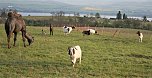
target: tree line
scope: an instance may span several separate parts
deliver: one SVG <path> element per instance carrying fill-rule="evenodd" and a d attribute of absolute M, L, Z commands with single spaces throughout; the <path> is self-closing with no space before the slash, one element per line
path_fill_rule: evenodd
<path fill-rule="evenodd" d="M 120 28 L 128 28 L 139 29 L 152 30 L 152 22 L 148 22 L 147 17 L 145 16 L 143 16 L 143 20 L 136 19 L 130 18 L 127 17 L 127 14 L 121 14 L 121 11 L 118 11 L 117 15 L 116 13 L 116 18 L 106 19 L 108 18 L 102 18 L 100 17 L 100 13 L 98 13 L 92 14 L 94 13 L 87 14 L 82 17 L 80 17 L 80 14 L 75 12 L 72 14 L 75 16 L 70 16 L 70 13 L 69 16 L 65 16 L 65 12 L 64 11 L 60 11 L 58 12 L 50 12 L 51 16 L 44 17 L 34 16 L 28 15 L 30 16 L 25 16 L 24 19 L 26 23 L 27 26 L 49 26 L 49 24 L 51 24 L 55 26 L 61 27 L 65 25 L 80 26 L 78 27 L 82 26 L 99 27 L 103 27 Z M 7 10 L 1 10 L 0 12 L 1 18 L 7 17 L 7 12 L 4 12 Z M 1 20 L 0 23 L 4 23 L 5 22 L 0 19 Z"/>

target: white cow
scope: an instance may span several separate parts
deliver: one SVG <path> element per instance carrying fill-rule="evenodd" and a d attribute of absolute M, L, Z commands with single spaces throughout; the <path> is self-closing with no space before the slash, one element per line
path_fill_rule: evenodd
<path fill-rule="evenodd" d="M 94 34 L 98 32 L 97 31 L 93 29 L 88 29 L 89 32 L 90 30 L 90 34 Z"/>
<path fill-rule="evenodd" d="M 139 42 L 142 42 L 143 38 L 143 34 L 139 31 L 137 33 L 139 37 Z"/>
<path fill-rule="evenodd" d="M 93 29 L 87 29 L 87 30 L 82 32 L 84 36 L 85 35 L 97 34 L 97 31 Z"/>
<path fill-rule="evenodd" d="M 81 60 L 82 54 L 81 49 L 79 45 L 71 47 L 68 47 L 68 53 L 70 56 L 73 66 L 73 68 L 75 64 L 77 59 L 79 59 L 79 63 L 81 64 Z"/>
<path fill-rule="evenodd" d="M 65 35 L 69 34 L 72 30 L 72 27 L 70 27 L 64 26 L 63 29 L 63 33 L 64 31 Z"/>

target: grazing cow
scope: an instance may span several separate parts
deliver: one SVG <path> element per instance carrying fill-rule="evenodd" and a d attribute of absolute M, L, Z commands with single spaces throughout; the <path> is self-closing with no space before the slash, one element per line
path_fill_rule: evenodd
<path fill-rule="evenodd" d="M 83 36 L 86 35 L 90 35 L 90 31 L 84 31 L 82 32 Z"/>
<path fill-rule="evenodd" d="M 65 35 L 69 34 L 72 30 L 72 27 L 64 26 L 63 29 L 63 33 L 64 31 Z"/>
<path fill-rule="evenodd" d="M 83 35 L 86 35 L 97 34 L 97 31 L 92 29 L 88 29 L 88 30 L 82 32 Z"/>
<path fill-rule="evenodd" d="M 138 30 L 136 34 L 138 34 L 139 38 L 139 42 L 142 42 L 143 38 L 143 34 L 139 31 Z"/>
<path fill-rule="evenodd" d="M 81 49 L 79 45 L 71 47 L 68 47 L 68 53 L 70 56 L 73 66 L 73 68 L 75 64 L 77 59 L 79 59 L 79 63 L 81 64 L 81 60 L 82 54 Z"/>
<path fill-rule="evenodd" d="M 88 32 L 89 30 L 91 34 L 97 34 L 97 31 L 93 29 L 88 29 Z"/>

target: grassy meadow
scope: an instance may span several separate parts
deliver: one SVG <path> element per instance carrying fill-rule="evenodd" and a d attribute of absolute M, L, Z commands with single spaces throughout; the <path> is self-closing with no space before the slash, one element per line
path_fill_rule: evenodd
<path fill-rule="evenodd" d="M 52 36 L 49 35 L 49 28 L 45 27 L 44 31 L 48 33 L 46 35 L 42 35 L 41 32 L 42 27 L 39 27 L 27 26 L 27 32 L 34 36 L 35 40 L 33 44 L 31 46 L 23 47 L 22 37 L 21 36 L 21 31 L 18 35 L 17 40 L 16 47 L 11 46 L 13 47 L 11 49 L 7 49 L 7 40 L 6 35 L 4 29 L 4 25 L 0 25 L 0 78 L 151 78 L 152 76 L 152 31 L 140 30 L 144 33 L 143 43 L 139 43 L 138 41 L 138 37 L 136 33 L 139 30 L 131 29 L 124 29 L 100 28 L 96 28 L 100 34 L 98 35 L 83 36 L 81 32 L 84 28 L 77 28 L 74 30 L 67 36 L 64 35 L 61 27 L 54 28 L 54 35 Z M 73 67 L 72 67 L 70 58 L 69 58 L 67 50 L 68 46 L 72 46 L 74 45 L 80 45 L 80 46 L 82 50 L 82 64 L 80 65 L 77 60 L 77 62 L 74 69 Z M 117 32 L 113 38 L 113 33 L 117 30 L 119 31 Z M 11 38 L 11 45 L 13 45 L 13 38 Z M 27 41 L 26 44 L 28 44 Z"/>

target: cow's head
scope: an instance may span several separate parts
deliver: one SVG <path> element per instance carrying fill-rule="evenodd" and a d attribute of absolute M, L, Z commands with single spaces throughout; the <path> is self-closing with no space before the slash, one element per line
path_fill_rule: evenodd
<path fill-rule="evenodd" d="M 136 35 L 137 33 L 139 37 L 140 35 L 140 31 L 137 31 Z"/>
<path fill-rule="evenodd" d="M 71 56 L 75 54 L 75 49 L 72 47 L 68 47 L 68 54 Z"/>

